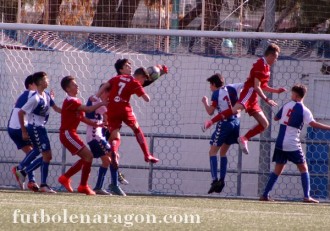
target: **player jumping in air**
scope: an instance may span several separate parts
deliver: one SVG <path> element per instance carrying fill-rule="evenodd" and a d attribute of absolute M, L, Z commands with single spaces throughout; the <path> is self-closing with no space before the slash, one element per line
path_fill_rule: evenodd
<path fill-rule="evenodd" d="M 225 120 L 217 123 L 216 128 L 211 137 L 209 154 L 210 160 L 210 168 L 212 180 L 211 187 L 208 192 L 209 194 L 215 192 L 220 193 L 223 189 L 225 185 L 225 178 L 227 170 L 227 158 L 226 154 L 231 144 L 237 143 L 237 139 L 239 136 L 239 131 L 240 125 L 239 120 L 236 115 L 232 115 Z M 211 105 L 209 105 L 207 97 L 205 95 L 202 99 L 205 109 L 209 115 L 213 115 L 213 114 L 216 109 L 220 112 L 229 109 L 237 102 L 239 94 L 244 84 L 230 84 L 225 86 L 225 81 L 223 77 L 219 74 L 215 74 L 210 77 L 206 80 L 210 83 L 210 88 L 212 92 Z M 218 170 L 217 153 L 220 149 L 220 179 L 218 180 L 217 174 Z"/>
<path fill-rule="evenodd" d="M 277 106 L 276 102 L 266 97 L 264 91 L 272 93 L 281 93 L 287 90 L 284 88 L 280 88 L 276 89 L 269 86 L 268 87 L 268 83 L 270 78 L 270 68 L 277 60 L 280 50 L 278 46 L 274 44 L 270 44 L 267 48 L 262 58 L 258 59 L 251 69 L 250 74 L 248 78 L 245 83 L 239 99 L 233 107 L 223 111 L 210 120 L 204 122 L 203 130 L 210 128 L 212 124 L 226 119 L 229 117 L 238 113 L 242 110 L 245 109 L 248 114 L 253 117 L 257 120 L 258 124 L 247 132 L 244 136 L 238 138 L 238 142 L 243 153 L 248 154 L 249 152 L 247 143 L 249 139 L 255 136 L 265 130 L 269 126 L 269 122 L 261 109 L 258 103 L 258 95 L 268 104 L 271 106 Z"/>
<path fill-rule="evenodd" d="M 274 120 L 280 122 L 280 127 L 275 146 L 273 157 L 273 162 L 275 162 L 275 169 L 270 175 L 270 177 L 263 194 L 260 198 L 261 201 L 273 201 L 269 196 L 269 192 L 271 191 L 279 176 L 283 171 L 288 160 L 297 165 L 297 167 L 301 174 L 301 178 L 304 195 L 303 202 L 310 203 L 318 203 L 318 201 L 310 197 L 310 178 L 306 161 L 301 145 L 300 137 L 301 129 L 305 123 L 314 128 L 321 129 L 330 130 L 330 126 L 315 121 L 311 112 L 304 104 L 303 100 L 307 90 L 306 85 L 298 84 L 292 87 L 291 101 L 285 104 L 275 116 Z"/>
<path fill-rule="evenodd" d="M 23 140 L 31 140 L 34 148 L 38 151 L 30 152 L 24 160 L 20 164 L 23 170 L 16 172 L 19 176 L 18 178 L 23 180 L 26 176 L 40 165 L 41 171 L 41 177 L 40 192 L 56 193 L 56 192 L 47 185 L 47 180 L 50 160 L 52 159 L 52 155 L 50 143 L 45 125 L 48 122 L 50 107 L 52 107 L 56 112 L 61 113 L 61 109 L 57 107 L 49 93 L 45 91 L 49 84 L 48 75 L 44 72 L 38 72 L 33 75 L 34 82 L 37 87 L 36 92 L 31 96 L 18 113 L 19 120 L 22 132 L 22 136 Z M 26 129 L 24 119 L 24 115 L 27 115 L 28 125 Z M 42 153 L 42 157 L 34 160 L 40 153 Z"/>
<path fill-rule="evenodd" d="M 138 68 L 134 73 L 134 78 L 131 74 L 131 65 L 128 59 L 118 59 L 115 64 L 115 67 L 118 75 L 112 78 L 100 88 L 96 95 L 98 97 L 102 94 L 105 89 L 109 88 L 108 118 L 108 126 L 110 133 L 110 142 L 112 150 L 111 153 L 111 163 L 114 168 L 118 168 L 118 151 L 120 144 L 120 134 L 119 132 L 123 122 L 132 129 L 143 152 L 145 161 L 148 162 L 157 163 L 159 160 L 150 153 L 144 134 L 137 121 L 132 108 L 129 102 L 131 95 L 135 94 L 139 97 L 142 97 L 147 102 L 151 101 L 149 97 L 145 92 L 142 86 L 142 83 L 136 79 L 141 75 L 142 82 L 150 77 L 144 68 Z"/>
<path fill-rule="evenodd" d="M 21 149 L 26 155 L 25 159 L 30 152 L 40 152 L 36 149 L 34 149 L 30 140 L 23 140 L 22 133 L 20 125 L 18 116 L 18 112 L 21 108 L 28 100 L 36 90 L 36 86 L 33 81 L 33 75 L 29 75 L 25 80 L 25 86 L 26 90 L 19 96 L 12 111 L 9 119 L 8 124 L 7 130 L 10 137 L 16 145 L 17 149 Z M 31 190 L 35 192 L 39 190 L 39 187 L 35 180 L 34 173 L 32 170 L 28 175 L 28 183 L 27 187 Z M 20 164 L 17 166 L 13 167 L 12 171 L 17 181 L 20 183 L 19 177 L 17 173 L 18 170 L 22 170 L 23 166 Z M 24 190 L 24 184 L 19 186 Z M 41 165 L 35 165 L 37 169 Z M 25 126 L 27 126 L 27 121 L 25 121 Z M 40 159 L 38 163 L 41 163 Z"/>
<path fill-rule="evenodd" d="M 74 155 L 78 155 L 81 159 L 79 160 L 61 176 L 60 176 L 58 180 L 69 192 L 73 192 L 70 178 L 79 171 L 82 170 L 81 179 L 79 186 L 77 190 L 80 193 L 84 193 L 87 195 L 95 195 L 95 192 L 89 187 L 87 183 L 91 169 L 93 155 L 89 149 L 86 146 L 77 133 L 77 128 L 80 122 L 81 121 L 89 125 L 96 126 L 103 126 L 103 124 L 98 124 L 95 122 L 91 121 L 84 116 L 84 112 L 91 112 L 102 106 L 107 105 L 107 102 L 100 102 L 91 106 L 85 106 L 77 96 L 79 88 L 73 76 L 66 76 L 61 81 L 61 86 L 68 96 L 64 101 L 62 107 L 60 134 L 60 142 Z"/>

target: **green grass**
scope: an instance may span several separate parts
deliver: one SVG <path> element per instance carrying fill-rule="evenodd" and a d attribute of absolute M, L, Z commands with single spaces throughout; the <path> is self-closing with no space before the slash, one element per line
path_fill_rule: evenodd
<path fill-rule="evenodd" d="M 317 205 L 294 202 L 280 202 L 268 203 L 251 200 L 221 199 L 215 198 L 172 197 L 154 196 L 129 196 L 125 197 L 109 196 L 87 196 L 78 194 L 60 193 L 53 195 L 49 195 L 29 192 L 0 190 L 1 213 L 0 230 L 71 230 L 177 230 L 253 230 L 330 230 L 330 204 L 322 203 Z M 62 219 L 64 208 L 67 212 L 67 217 L 73 214 L 88 214 L 92 220 L 88 223 L 69 223 L 40 223 L 40 217 L 36 225 L 31 217 L 31 224 L 22 223 L 19 215 L 15 224 L 13 214 L 16 209 L 20 209 L 20 214 L 33 214 L 37 212 L 40 216 L 42 208 L 46 215 L 60 214 Z M 201 223 L 196 223 L 198 221 L 196 215 L 194 224 L 172 223 L 164 224 L 163 215 L 177 215 L 178 219 L 186 214 L 198 215 Z M 141 214 L 134 219 L 142 219 L 140 215 L 152 214 L 157 217 L 156 223 L 130 223 L 127 216 L 126 225 L 131 227 L 125 227 L 125 214 Z M 106 224 L 98 224 L 92 219 L 104 214 L 113 215 Z M 104 222 L 103 217 L 100 221 Z"/>

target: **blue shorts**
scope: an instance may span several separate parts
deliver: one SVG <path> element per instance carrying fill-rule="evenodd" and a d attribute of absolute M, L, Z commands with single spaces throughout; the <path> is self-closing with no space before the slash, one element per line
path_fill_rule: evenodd
<path fill-rule="evenodd" d="M 110 145 L 106 140 L 102 139 L 100 141 L 96 140 L 93 140 L 88 143 L 89 146 L 94 158 L 98 158 L 103 156 L 110 152 L 111 150 Z"/>
<path fill-rule="evenodd" d="M 306 162 L 306 160 L 302 150 L 290 151 L 284 151 L 277 148 L 275 148 L 272 160 L 274 162 L 277 164 L 286 164 L 288 160 L 289 161 L 293 162 L 295 164 L 302 164 Z"/>
<path fill-rule="evenodd" d="M 21 129 L 17 129 L 9 128 L 8 126 L 7 130 L 10 137 L 16 145 L 18 150 L 24 147 L 25 146 L 32 146 L 32 144 L 30 140 L 25 141 L 22 137 L 22 131 Z"/>
<path fill-rule="evenodd" d="M 221 145 L 225 143 L 225 144 L 229 145 L 237 143 L 237 140 L 239 136 L 240 124 L 239 120 L 237 119 L 233 119 L 231 120 L 223 121 L 217 123 L 216 128 L 211 138 L 210 143 L 211 146 L 216 146 L 220 147 Z"/>
<path fill-rule="evenodd" d="M 42 126 L 34 126 L 29 124 L 27 130 L 31 141 L 33 145 L 40 153 L 51 150 L 50 143 L 47 132 L 46 128 Z"/>

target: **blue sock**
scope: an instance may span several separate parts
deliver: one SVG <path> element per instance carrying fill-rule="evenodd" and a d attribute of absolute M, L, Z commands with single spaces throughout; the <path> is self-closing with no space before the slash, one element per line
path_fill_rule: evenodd
<path fill-rule="evenodd" d="M 309 198 L 310 196 L 310 176 L 308 172 L 304 172 L 306 173 L 301 173 L 301 178 L 302 184 L 304 195 L 305 198 Z"/>
<path fill-rule="evenodd" d="M 220 179 L 223 180 L 225 179 L 226 174 L 227 170 L 227 166 L 228 160 L 226 156 L 222 157 L 220 159 Z"/>
<path fill-rule="evenodd" d="M 118 169 L 114 169 L 110 164 L 111 179 L 111 184 L 117 186 L 118 186 Z"/>
<path fill-rule="evenodd" d="M 96 190 L 97 189 L 102 189 L 103 187 L 103 185 L 106 173 L 107 173 L 107 168 L 105 168 L 101 166 L 100 167 L 98 173 L 98 177 L 96 185 L 94 189 Z"/>
<path fill-rule="evenodd" d="M 213 181 L 217 180 L 217 156 L 210 156 L 210 168 L 211 176 Z"/>
<path fill-rule="evenodd" d="M 268 197 L 269 195 L 269 193 L 272 189 L 278 178 L 278 174 L 277 176 L 273 171 L 270 175 L 270 177 L 265 189 L 265 190 L 263 194 L 264 197 Z"/>
<path fill-rule="evenodd" d="M 41 167 L 42 159 L 44 158 L 40 157 L 39 158 L 31 162 L 30 165 L 28 165 L 24 171 L 26 173 L 29 175 L 29 173 L 33 171 L 39 167 L 40 165 Z"/>
<path fill-rule="evenodd" d="M 41 165 L 40 169 L 41 167 L 41 184 L 47 184 L 47 180 L 49 168 L 49 163 L 42 161 Z"/>
<path fill-rule="evenodd" d="M 28 182 L 35 182 L 35 178 L 34 173 L 32 170 L 31 172 L 27 173 L 28 177 Z"/>
<path fill-rule="evenodd" d="M 18 167 L 19 170 L 21 170 L 28 166 L 34 159 L 35 161 L 35 158 L 39 155 L 39 151 L 35 149 L 34 149 L 32 150 L 31 150 L 19 164 Z"/>

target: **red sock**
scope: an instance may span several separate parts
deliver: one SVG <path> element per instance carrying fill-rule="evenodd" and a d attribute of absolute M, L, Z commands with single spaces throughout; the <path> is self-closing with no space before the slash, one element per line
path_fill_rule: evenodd
<path fill-rule="evenodd" d="M 92 162 L 89 162 L 83 161 L 82 172 L 81 176 L 81 180 L 80 185 L 86 186 L 87 184 L 87 183 L 91 169 Z"/>
<path fill-rule="evenodd" d="M 253 128 L 248 131 L 245 136 L 246 139 L 248 140 L 253 137 L 257 135 L 263 131 L 264 131 L 264 127 L 260 124 L 257 125 Z"/>
<path fill-rule="evenodd" d="M 214 123 L 215 123 L 221 120 L 221 121 L 228 118 L 229 117 L 233 115 L 232 109 L 230 108 L 226 110 L 225 110 L 218 114 L 210 120 Z"/>
<path fill-rule="evenodd" d="M 120 144 L 120 139 L 118 138 L 116 138 L 112 140 L 111 143 L 111 147 L 112 151 L 117 152 L 118 152 L 118 151 Z"/>
<path fill-rule="evenodd" d="M 136 138 L 136 139 L 140 146 L 144 154 L 144 156 L 149 156 L 150 154 L 149 155 L 149 150 L 147 144 L 146 139 L 143 132 L 140 127 L 138 129 L 134 130 L 134 131 Z"/>
<path fill-rule="evenodd" d="M 64 175 L 65 177 L 69 178 L 71 177 L 79 171 L 80 171 L 82 167 L 83 161 L 84 160 L 80 159 L 69 168 Z"/>

